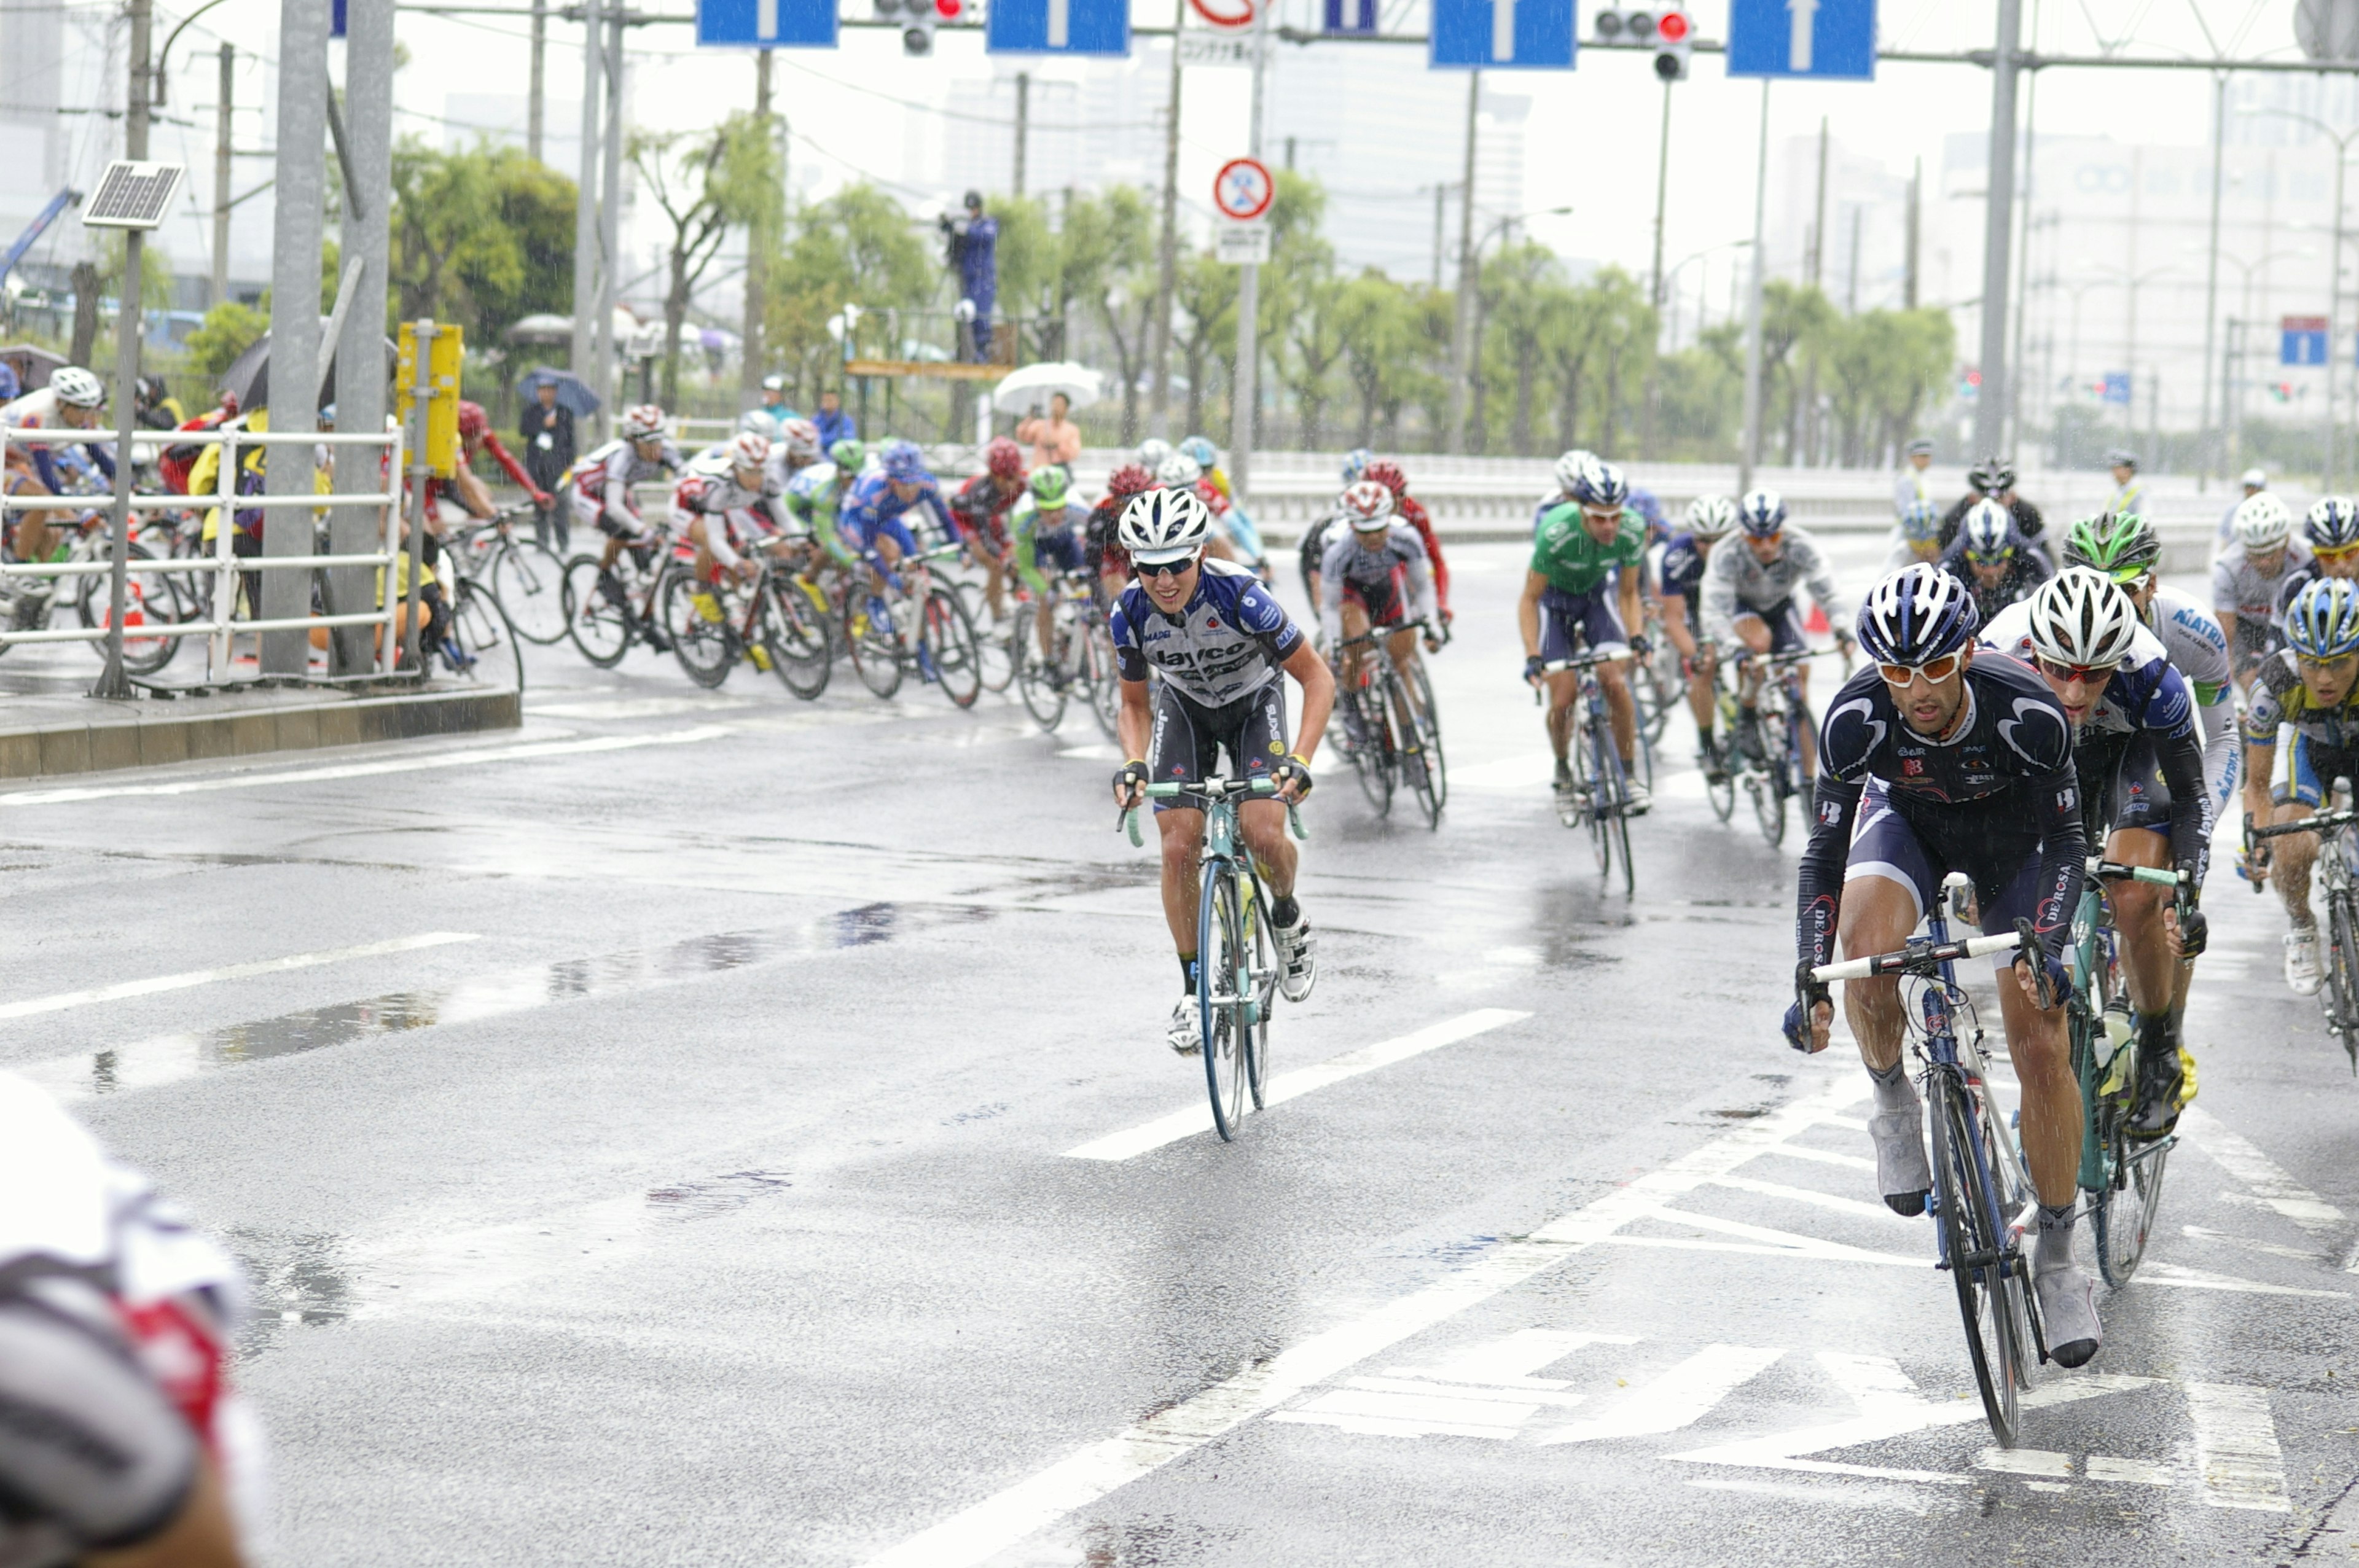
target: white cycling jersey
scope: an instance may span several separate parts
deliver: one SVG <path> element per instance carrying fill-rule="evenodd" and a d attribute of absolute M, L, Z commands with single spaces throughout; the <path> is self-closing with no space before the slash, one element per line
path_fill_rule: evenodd
<path fill-rule="evenodd" d="M 1706 635 L 1717 643 L 1734 641 L 1731 624 L 1739 614 L 1767 615 L 1789 600 L 1796 584 L 1804 583 L 1832 624 L 1847 625 L 1849 614 L 1822 551 L 1808 532 L 1789 526 L 1783 531 L 1780 555 L 1765 565 L 1754 554 L 1745 537 L 1733 535 L 1712 552 L 1704 572 L 1701 607 Z"/>
<path fill-rule="evenodd" d="M 2188 682 L 2195 697 L 2198 727 L 2203 741 L 2206 789 L 2215 822 L 2222 819 L 2237 787 L 2242 747 L 2235 734 L 2234 690 L 2227 641 L 2216 619 L 2193 596 L 2167 586 L 2158 588 L 2143 614 L 2147 625 L 2161 642 L 2172 664 Z"/>

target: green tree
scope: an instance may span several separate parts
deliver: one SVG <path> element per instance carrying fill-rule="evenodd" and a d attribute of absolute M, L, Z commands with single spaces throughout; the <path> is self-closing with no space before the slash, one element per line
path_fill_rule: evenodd
<path fill-rule="evenodd" d="M 1560 263 L 1548 247 L 1528 240 L 1507 245 L 1483 265 L 1477 307 L 1478 379 L 1473 429 L 1485 432 L 1491 356 L 1479 351 L 1486 344 L 1495 344 L 1506 365 L 1513 389 L 1507 443 L 1517 455 L 1531 455 L 1535 449 L 1533 417 L 1549 331 L 1566 308 L 1568 293 Z M 1501 330 L 1495 341 L 1488 333 L 1494 323 Z"/>
<path fill-rule="evenodd" d="M 1280 384 L 1292 395 L 1300 420 L 1297 440 L 1316 445 L 1332 392 L 1332 376 L 1344 351 L 1336 319 L 1343 287 L 1335 274 L 1334 251 L 1321 234 L 1326 198 L 1322 187 L 1311 178 L 1289 171 L 1278 172 L 1271 213 L 1271 263 L 1261 272 L 1258 333 Z"/>
<path fill-rule="evenodd" d="M 1069 206 L 1062 236 L 1062 260 L 1071 297 L 1084 300 L 1106 334 L 1116 362 L 1123 394 L 1120 441 L 1126 446 L 1138 440 L 1139 389 L 1156 297 L 1153 211 L 1142 192 L 1131 186 L 1118 186 L 1093 197 L 1077 197 Z"/>
<path fill-rule="evenodd" d="M 807 399 L 835 381 L 840 360 L 864 351 L 893 352 L 891 323 L 897 311 L 923 305 L 932 297 L 939 282 L 930 249 L 919 239 L 904 210 L 890 196 L 865 183 L 848 187 L 796 214 L 780 264 L 770 272 L 765 340 L 794 370 L 799 395 Z M 846 343 L 839 341 L 829 326 L 849 305 L 862 308 Z"/>
<path fill-rule="evenodd" d="M 201 326 L 186 340 L 190 368 L 211 389 L 236 358 L 263 336 L 268 327 L 268 318 L 256 309 L 231 299 L 209 308 Z"/>
<path fill-rule="evenodd" d="M 1378 421 L 1392 425 L 1412 373 L 1419 346 L 1410 291 L 1372 267 L 1343 286 L 1337 308 L 1337 330 L 1343 347 L 1347 372 L 1359 405 L 1354 444 L 1364 447 L 1376 444 Z"/>
<path fill-rule="evenodd" d="M 571 182 L 513 149 L 482 143 L 468 148 L 444 151 L 410 135 L 397 142 L 393 151 L 390 283 L 397 320 L 430 317 L 464 325 L 474 341 L 488 343 L 520 316 L 539 310 L 570 310 L 575 191 Z"/>
<path fill-rule="evenodd" d="M 1210 373 L 1216 365 L 1234 365 L 1239 268 L 1205 252 L 1180 257 L 1176 272 L 1175 299 L 1185 330 L 1176 333 L 1187 380 L 1186 423 L 1192 433 L 1206 433 Z"/>
<path fill-rule="evenodd" d="M 1946 310 L 1919 309 L 1911 311 L 1875 310 L 1833 322 L 1824 337 L 1822 365 L 1828 376 L 1839 444 L 1839 460 L 1848 467 L 1875 463 L 1909 436 L 1929 397 L 1944 384 L 1955 361 L 1955 329 Z"/>
<path fill-rule="evenodd" d="M 668 406 L 678 403 L 680 336 L 696 288 L 732 228 L 756 223 L 765 211 L 766 192 L 778 184 L 775 147 L 765 125 L 750 114 L 737 112 L 709 131 L 632 134 L 626 155 L 664 214 L 670 230 L 666 244 L 667 285 L 664 306 L 665 332 L 661 398 Z"/>

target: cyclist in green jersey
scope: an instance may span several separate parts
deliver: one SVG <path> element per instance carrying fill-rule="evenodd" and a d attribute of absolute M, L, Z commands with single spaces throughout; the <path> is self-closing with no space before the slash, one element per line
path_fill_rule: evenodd
<path fill-rule="evenodd" d="M 843 497 L 865 462 L 866 449 L 863 442 L 850 438 L 838 440 L 828 449 L 829 464 L 812 464 L 793 475 L 781 499 L 788 511 L 811 531 L 812 539 L 835 564 L 848 568 L 858 565 L 858 557 L 849 546 L 839 525 L 839 513 Z"/>
<path fill-rule="evenodd" d="M 1027 493 L 1015 503 L 1008 519 L 1016 574 L 1035 604 L 1039 648 L 1044 658 L 1050 656 L 1053 614 L 1046 572 L 1081 572 L 1085 568 L 1082 531 L 1088 511 L 1070 497 L 1070 481 L 1063 468 L 1050 465 L 1031 474 Z"/>
<path fill-rule="evenodd" d="M 1633 813 L 1647 809 L 1650 795 L 1635 773 L 1636 712 L 1628 679 L 1629 654 L 1647 653 L 1645 639 L 1626 630 L 1643 624 L 1638 568 L 1646 551 L 1646 523 L 1626 507 L 1629 485 L 1618 467 L 1592 458 L 1581 466 L 1569 487 L 1571 499 L 1547 510 L 1542 518 L 1518 611 L 1528 682 L 1548 691 L 1547 730 L 1555 758 L 1555 784 L 1560 793 L 1573 787 L 1568 752 L 1573 728 L 1578 679 L 1572 670 L 1546 671 L 1545 665 L 1571 658 L 1582 649 L 1615 657 L 1599 668 Z"/>

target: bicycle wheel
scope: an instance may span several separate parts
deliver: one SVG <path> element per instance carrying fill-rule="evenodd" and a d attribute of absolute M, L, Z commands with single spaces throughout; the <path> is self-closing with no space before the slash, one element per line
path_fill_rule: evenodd
<path fill-rule="evenodd" d="M 1762 741 L 1766 762 L 1747 782 L 1759 827 L 1767 842 L 1773 847 L 1780 846 L 1786 830 L 1786 799 L 1790 791 L 1789 760 L 1781 750 L 1772 753 L 1767 743 L 1768 738 L 1761 732 L 1767 727 L 1756 720 L 1756 735 Z"/>
<path fill-rule="evenodd" d="M 1740 760 L 1732 736 L 1723 735 L 1714 740 L 1713 745 L 1721 751 L 1722 783 L 1713 784 L 1707 773 L 1706 789 L 1708 801 L 1717 819 L 1724 825 L 1732 820 L 1737 794 Z"/>
<path fill-rule="evenodd" d="M 526 687 L 522 643 L 498 601 L 473 579 L 461 575 L 451 582 L 451 615 L 449 641 L 458 656 L 453 673 L 487 685 L 511 685 L 521 699 Z M 441 656 L 450 664 L 451 650 L 444 650 Z M 430 649 L 428 653 L 429 665 L 434 654 Z"/>
<path fill-rule="evenodd" d="M 1610 721 L 1602 713 L 1593 720 L 1591 732 L 1594 773 L 1600 784 L 1593 827 L 1600 838 L 1598 858 L 1600 872 L 1610 880 L 1614 860 L 1619 856 L 1626 896 L 1635 893 L 1635 867 L 1629 853 L 1627 775 L 1617 752 Z"/>
<path fill-rule="evenodd" d="M 2359 918 L 2355 918 L 2351 894 L 2337 892 L 2328 899 L 2330 914 L 2324 994 L 2329 1024 L 2341 1038 L 2348 1053 L 2359 1048 Z M 2337 854 L 2342 852 L 2339 841 L 2330 841 L 2323 852 Z"/>
<path fill-rule="evenodd" d="M 945 694 L 958 708 L 972 708 L 981 691 L 981 676 L 975 630 L 961 600 L 954 594 L 938 586 L 928 594 L 923 606 L 919 642 L 920 657 L 929 676 L 940 685 Z"/>
<path fill-rule="evenodd" d="M 902 673 L 899 647 L 892 628 L 891 613 L 882 595 L 856 585 L 847 593 L 843 616 L 844 643 L 856 674 L 871 692 L 882 699 L 893 697 L 901 684 Z"/>
<path fill-rule="evenodd" d="M 666 578 L 658 601 L 658 621 L 669 636 L 676 658 L 693 683 L 709 690 L 723 685 L 738 656 L 738 640 L 728 622 L 728 608 L 716 585 L 699 585 L 689 571 L 676 571 Z M 714 607 L 711 613 L 698 603 L 701 600 Z"/>
<path fill-rule="evenodd" d="M 1252 995 L 1256 1007 L 1251 1025 L 1251 1051 L 1247 1060 L 1249 1087 L 1255 1110 L 1263 1109 L 1265 1088 L 1268 1079 L 1270 1029 L 1276 1003 L 1278 972 L 1275 944 L 1266 924 L 1267 899 L 1256 874 L 1244 878 L 1245 946 L 1253 979 Z"/>
<path fill-rule="evenodd" d="M 568 622 L 563 604 L 562 588 L 566 568 L 549 546 L 533 540 L 512 540 L 493 557 L 489 579 L 490 592 L 498 600 L 518 636 L 537 645 L 552 645 L 566 635 Z"/>
<path fill-rule="evenodd" d="M 155 558 L 148 548 L 134 540 L 127 545 L 123 664 L 127 674 L 152 675 L 164 667 L 179 651 L 181 639 L 177 635 L 155 636 L 150 630 L 189 618 L 172 574 L 139 571 L 137 562 Z M 85 597 L 79 602 L 83 625 L 102 628 L 109 624 L 112 608 L 111 583 L 105 576 L 85 578 Z M 89 644 L 102 660 L 105 657 L 106 643 L 98 641 Z"/>
<path fill-rule="evenodd" d="M 1248 1095 L 1252 1044 L 1247 1012 L 1254 995 L 1236 870 L 1223 860 L 1205 867 L 1200 901 L 1198 993 L 1202 1057 L 1216 1130 L 1223 1141 L 1233 1141 L 1241 1129 Z"/>
<path fill-rule="evenodd" d="M 1028 611 L 1018 619 L 1015 635 L 1016 681 L 1022 704 L 1044 732 L 1053 733 L 1062 720 L 1068 695 L 1061 681 L 1060 661 L 1054 653 L 1043 654 L 1038 645 L 1036 617 Z"/>
<path fill-rule="evenodd" d="M 578 555 L 567 564 L 561 584 L 561 602 L 567 621 L 567 631 L 578 650 L 594 667 L 612 668 L 621 662 L 634 638 L 627 590 L 618 571 L 603 570 L 596 556 Z"/>
<path fill-rule="evenodd" d="M 1403 712 L 1400 719 L 1412 742 L 1403 757 L 1403 768 L 1430 827 L 1438 829 L 1447 794 L 1446 767 L 1437 725 L 1433 721 L 1432 695 L 1420 661 L 1399 688 L 1413 691 L 1420 707 Z"/>
<path fill-rule="evenodd" d="M 1380 817 L 1388 816 L 1393 789 L 1393 773 L 1385 738 L 1380 734 L 1375 711 L 1378 705 L 1369 699 L 1366 688 L 1346 687 L 1342 697 L 1352 703 L 1359 722 L 1360 740 L 1350 748 L 1351 760 L 1364 795 Z"/>
<path fill-rule="evenodd" d="M 1022 643 L 1018 639 L 1029 621 L 1027 615 L 1011 615 L 996 622 L 989 619 L 978 589 L 967 598 L 970 619 L 976 628 L 982 685 L 993 692 L 1006 692 L 1016 677 Z"/>
<path fill-rule="evenodd" d="M 791 693 L 808 701 L 822 694 L 832 676 L 832 645 L 823 597 L 796 578 L 774 576 L 769 584 L 769 604 L 765 619 L 767 648 L 775 672 Z"/>
<path fill-rule="evenodd" d="M 1122 704 L 1119 668 L 1110 630 L 1102 618 L 1093 618 L 1088 628 L 1086 643 L 1091 678 L 1091 707 L 1101 730 L 1109 741 L 1120 741 L 1118 721 Z"/>
<path fill-rule="evenodd" d="M 1420 743 L 1430 749 L 1431 759 L 1430 769 L 1439 808 L 1448 803 L 1448 776 L 1438 709 L 1425 661 L 1421 657 L 1409 674 L 1423 718 L 1420 726 Z"/>
<path fill-rule="evenodd" d="M 2006 1252 L 1994 1182 L 1964 1087 L 1951 1072 L 1938 1071 L 1932 1076 L 1935 1181 L 1944 1266 L 1951 1273 L 1976 1383 L 1990 1427 L 2000 1446 L 2015 1446 L 2019 1420 L 2020 1359 L 2016 1341 L 2016 1313 L 2011 1309 Z"/>

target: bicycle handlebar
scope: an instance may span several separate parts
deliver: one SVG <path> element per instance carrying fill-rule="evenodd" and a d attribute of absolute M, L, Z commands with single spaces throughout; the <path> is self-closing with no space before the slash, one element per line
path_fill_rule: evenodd
<path fill-rule="evenodd" d="M 2085 871 L 2088 875 L 2116 881 L 2128 881 L 2175 887 L 2187 885 L 2191 879 L 2178 871 L 2111 862 L 2092 856 L 2086 862 Z"/>
<path fill-rule="evenodd" d="M 1896 952 L 1813 968 L 1812 978 L 1821 981 L 1862 979 L 1895 973 L 1929 976 L 1942 963 L 2016 949 L 2021 941 L 2019 932 L 1998 935 L 1978 935 L 1940 944 L 1919 943 Z"/>
<path fill-rule="evenodd" d="M 2330 831 L 2359 821 L 2359 811 L 2343 810 L 2320 814 L 2308 818 L 2264 827 L 2256 826 L 2248 813 L 2245 818 L 2245 836 L 2248 841 L 2263 839 L 2298 833 Z"/>
<path fill-rule="evenodd" d="M 1171 798 L 1189 795 L 1218 801 L 1239 796 L 1276 795 L 1277 786 L 1275 781 L 1265 777 L 1244 780 L 1219 778 L 1192 782 L 1158 782 L 1143 785 L 1143 792 L 1147 798 Z M 1134 847 L 1143 847 L 1143 837 L 1137 823 L 1137 806 L 1122 808 L 1117 827 L 1126 831 Z M 1288 802 L 1287 812 L 1289 830 L 1298 841 L 1308 841 L 1300 820 L 1298 803 Z"/>

